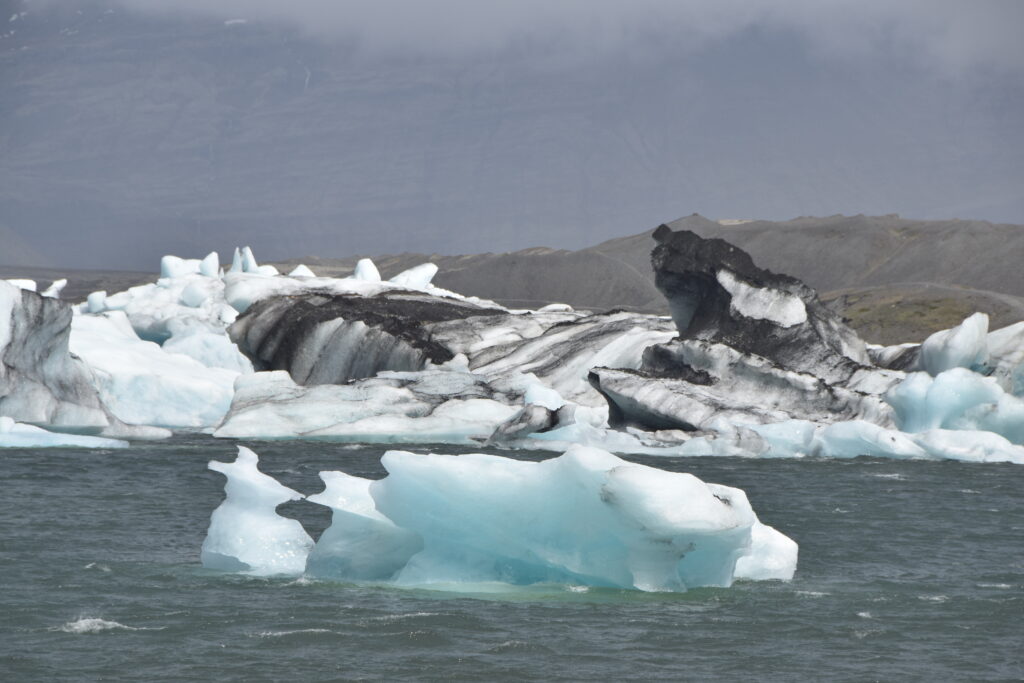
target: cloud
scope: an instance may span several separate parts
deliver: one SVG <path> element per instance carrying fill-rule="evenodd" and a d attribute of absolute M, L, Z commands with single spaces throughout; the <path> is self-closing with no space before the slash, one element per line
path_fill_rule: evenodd
<path fill-rule="evenodd" d="M 900 58 L 950 74 L 976 68 L 1024 72 L 1024 44 L 1018 33 L 1024 22 L 1024 3 L 1017 0 L 454 0 L 194 0 L 114 0 L 130 9 L 168 14 L 184 11 L 218 18 L 290 23 L 322 39 L 350 41 L 369 55 L 463 56 L 518 50 L 585 55 L 614 53 L 622 50 L 697 49 L 754 28 L 791 32 L 822 54 L 843 59 Z"/>

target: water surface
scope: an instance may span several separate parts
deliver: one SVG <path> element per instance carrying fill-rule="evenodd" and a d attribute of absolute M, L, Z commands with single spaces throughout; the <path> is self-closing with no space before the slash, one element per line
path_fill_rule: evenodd
<path fill-rule="evenodd" d="M 206 460 L 234 458 L 234 444 L 196 435 L 119 451 L 0 449 L 0 680 L 357 679 L 499 680 L 662 679 L 737 680 L 1024 679 L 1021 645 L 1024 605 L 1024 466 L 861 459 L 847 461 L 714 458 L 632 458 L 640 462 L 745 489 L 759 516 L 800 543 L 800 562 L 794 581 L 750 583 L 673 595 L 551 585 L 472 595 L 289 579 L 261 579 L 204 571 L 197 559 L 210 514 L 222 499 L 223 477 L 205 469 Z M 261 456 L 261 469 L 306 494 L 322 489 L 316 472 L 330 468 L 375 478 L 385 475 L 378 462 L 385 449 L 322 443 L 248 442 Z M 315 539 L 329 522 L 329 510 L 311 504 L 290 502 L 279 511 L 301 519 Z M 536 460 L 548 454 L 504 454 Z"/>

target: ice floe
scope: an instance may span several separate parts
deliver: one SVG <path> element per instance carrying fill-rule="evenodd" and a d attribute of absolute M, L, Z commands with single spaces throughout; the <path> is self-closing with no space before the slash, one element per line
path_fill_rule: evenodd
<path fill-rule="evenodd" d="M 91 448 L 124 448 L 129 446 L 127 441 L 102 437 L 52 432 L 33 425 L 18 423 L 9 417 L 0 416 L 0 448 L 39 448 L 62 447 Z"/>

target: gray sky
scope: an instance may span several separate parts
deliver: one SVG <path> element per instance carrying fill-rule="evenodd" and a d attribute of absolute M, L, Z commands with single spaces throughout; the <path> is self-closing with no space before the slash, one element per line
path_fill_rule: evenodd
<path fill-rule="evenodd" d="M 961 75 L 967 70 L 988 67 L 1013 71 L 1024 69 L 1024 43 L 1019 36 L 1024 20 L 1024 4 L 1016 0 L 520 0 L 288 0 L 119 0 L 124 7 L 165 15 L 192 13 L 222 18 L 291 23 L 324 40 L 353 40 L 369 55 L 416 53 L 428 57 L 470 58 L 527 44 L 549 55 L 588 59 L 601 53 L 648 51 L 652 41 L 671 40 L 675 46 L 695 52 L 716 41 L 729 40 L 753 26 L 772 32 L 791 32 L 821 56 L 854 60 L 896 58 L 951 75 Z"/>
<path fill-rule="evenodd" d="M 783 219 L 803 215 L 897 212 L 920 218 L 973 218 L 1024 223 L 1024 21 L 1024 1 L 990 1 L 654 0 L 474 1 L 178 0 L 2 1 L 0 11 L 11 14 L 0 43 L 0 238 L 12 260 L 34 260 L 69 266 L 150 268 L 164 251 L 190 255 L 250 242 L 262 258 L 412 251 L 452 253 L 507 250 L 537 245 L 579 248 L 697 211 L 709 216 Z"/>

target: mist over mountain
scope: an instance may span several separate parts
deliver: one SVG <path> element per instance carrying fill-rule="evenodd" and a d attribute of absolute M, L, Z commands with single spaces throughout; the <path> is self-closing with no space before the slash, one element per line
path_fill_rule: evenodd
<path fill-rule="evenodd" d="M 488 18 L 457 3 L 443 3 L 406 35 L 358 2 L 324 15 L 325 3 L 297 3 L 293 22 L 277 3 L 223 3 L 204 11 L 198 3 L 92 2 L 7 2 L 0 37 L 0 220 L 23 245 L 5 239 L 1 263 L 41 259 L 54 266 L 150 269 L 162 253 L 197 255 L 250 243 L 262 259 L 412 252 L 449 254 L 511 251 L 536 246 L 579 249 L 696 211 L 709 217 L 787 219 L 793 216 L 897 212 L 917 218 L 972 218 L 1019 223 L 1024 215 L 1024 89 L 1013 42 L 959 35 L 944 41 L 946 27 L 972 25 L 941 8 L 912 25 L 928 26 L 927 40 L 895 28 L 881 47 L 869 40 L 871 25 L 853 25 L 847 44 L 834 24 L 802 26 L 790 16 L 770 22 L 753 21 L 755 3 L 729 3 L 713 13 L 666 15 L 667 30 L 653 29 L 668 3 L 640 3 L 640 19 L 609 33 L 609 2 L 560 11 L 540 32 L 528 10 Z M 988 4 L 973 14 L 999 23 Z M 418 17 L 407 2 L 395 10 Z"/>

